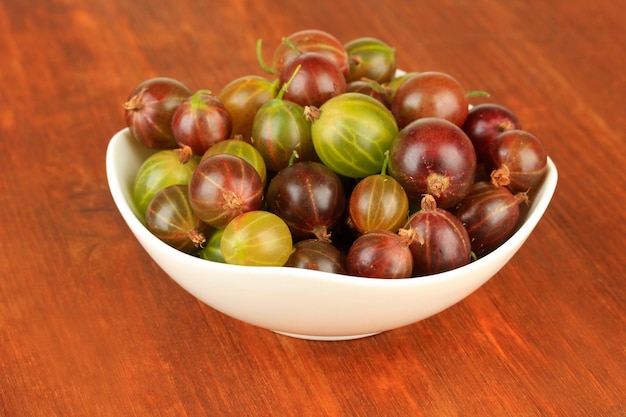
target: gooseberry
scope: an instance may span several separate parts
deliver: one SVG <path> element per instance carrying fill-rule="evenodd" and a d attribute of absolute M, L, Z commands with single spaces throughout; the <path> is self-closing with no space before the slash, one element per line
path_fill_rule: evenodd
<path fill-rule="evenodd" d="M 257 210 L 261 207 L 263 200 L 263 186 L 260 176 L 252 165 L 243 159 L 229 154 L 217 154 L 200 161 L 189 182 L 189 200 L 194 211 L 204 222 L 215 228 L 224 228 L 235 216 L 248 211 Z"/>
<path fill-rule="evenodd" d="M 191 90 L 181 82 L 175 79 L 167 77 L 156 77 L 144 81 L 138 84 L 130 94 L 128 99 L 124 104 L 126 123 L 133 137 L 150 148 L 159 149 L 170 149 L 178 147 L 171 128 L 172 117 L 177 108 L 185 99 L 191 95 Z"/>
<path fill-rule="evenodd" d="M 188 198 L 188 185 L 178 184 L 164 188 L 155 195 L 147 207 L 145 220 L 148 230 L 167 244 L 186 253 L 196 253 L 206 242 L 205 232 L 208 228 L 191 208 Z"/>
<path fill-rule="evenodd" d="M 255 210 L 240 214 L 227 224 L 223 232 L 220 243 L 221 250 L 226 262 L 230 264 L 256 266 L 283 266 L 291 254 L 293 245 L 291 233 L 283 220 L 275 214 L 262 210 Z"/>

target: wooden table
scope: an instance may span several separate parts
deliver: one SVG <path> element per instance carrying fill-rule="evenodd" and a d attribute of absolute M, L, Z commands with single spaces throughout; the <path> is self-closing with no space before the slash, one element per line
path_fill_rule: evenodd
<path fill-rule="evenodd" d="M 626 99 L 624 8 L 615 2 L 574 0 L 566 2 L 425 1 L 356 2 L 337 0 L 259 2 L 238 0 L 228 2 L 92 0 L 24 1 L 0 1 L 0 129 L 2 145 L 0 153 L 0 416 L 47 416 L 626 416 L 626 229 L 625 225 Z M 122 104 L 136 83 L 159 74 L 174 77 L 194 88 L 217 90 L 232 78 L 250 73 L 262 74 L 255 55 L 256 39 L 263 38 L 267 53 L 287 34 L 308 28 L 327 30 L 344 42 L 360 36 L 375 36 L 396 47 L 399 67 L 409 70 L 441 70 L 458 78 L 469 89 L 489 90 L 492 100 L 513 109 L 529 131 L 541 138 L 560 171 L 560 181 L 551 206 L 526 245 L 493 280 L 459 304 L 422 322 L 372 337 L 346 342 L 314 342 L 289 338 L 236 321 L 200 303 L 170 280 L 140 248 L 115 208 L 105 181 L 104 156 L 108 141 L 124 124 Z"/>

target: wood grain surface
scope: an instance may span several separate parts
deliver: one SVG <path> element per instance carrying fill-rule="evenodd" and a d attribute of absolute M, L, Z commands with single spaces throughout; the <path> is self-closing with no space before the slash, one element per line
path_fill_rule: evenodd
<path fill-rule="evenodd" d="M 244 1 L 0 0 L 0 416 L 48 416 L 626 416 L 626 190 L 626 68 L 624 8 L 615 1 L 477 1 L 391 0 Z M 558 188 L 549 209 L 523 248 L 493 279 L 461 303 L 427 320 L 372 337 L 347 342 L 316 342 L 293 339 L 241 323 L 200 303 L 170 280 L 141 249 L 114 206 L 105 178 L 104 157 L 108 141 L 124 124 L 122 104 L 138 82 L 157 75 L 175 77 L 195 89 L 218 90 L 235 76 L 262 74 L 255 53 L 256 39 L 264 39 L 266 58 L 284 35 L 311 28 L 326 30 L 344 42 L 363 35 L 377 37 L 396 47 L 399 67 L 411 71 L 440 70 L 455 76 L 469 90 L 489 90 L 491 99 L 514 110 L 526 128 L 540 138 L 560 171 Z"/>

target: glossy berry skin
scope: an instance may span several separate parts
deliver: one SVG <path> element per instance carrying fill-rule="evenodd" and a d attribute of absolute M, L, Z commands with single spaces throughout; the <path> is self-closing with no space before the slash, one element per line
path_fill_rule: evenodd
<path fill-rule="evenodd" d="M 298 104 L 285 99 L 275 98 L 262 105 L 254 118 L 253 129 L 253 140 L 252 144 L 262 156 L 268 170 L 275 173 L 288 166 L 295 152 L 297 153 L 299 161 L 312 161 L 317 159 L 311 136 L 311 125 L 304 115 L 304 108 Z"/>
<path fill-rule="evenodd" d="M 172 149 L 178 147 L 171 128 L 173 114 L 181 103 L 192 94 L 191 90 L 178 80 L 166 77 L 156 77 L 144 81 L 137 85 L 130 94 L 128 99 L 124 104 L 126 123 L 134 138 L 148 147 L 155 149 Z"/>
<path fill-rule="evenodd" d="M 343 215 L 346 203 L 346 199 L 341 181 L 334 172 L 319 162 L 306 161 L 308 162 L 297 162 L 279 171 L 270 181 L 266 194 L 266 203 L 269 211 L 281 217 L 287 224 L 296 240 L 313 237 L 324 238 L 339 221 Z"/>
<path fill-rule="evenodd" d="M 276 97 L 278 89 L 278 80 L 271 81 L 264 77 L 255 75 L 248 75 L 234 79 L 224 86 L 217 96 L 220 101 L 226 108 L 231 116 L 231 138 L 235 138 L 239 137 L 246 142 L 251 142 L 253 120 L 259 108 L 268 101 Z"/>
<path fill-rule="evenodd" d="M 291 81 L 289 87 L 285 92 L 283 98 L 293 102 L 302 106 L 313 106 L 318 107 L 331 98 L 340 95 L 346 91 L 347 84 L 344 76 L 335 64 L 323 55 L 319 53 L 311 52 L 306 52 L 298 55 L 288 62 L 282 70 L 279 75 L 280 82 L 281 86 L 288 82 L 298 67 L 298 71 Z"/>
<path fill-rule="evenodd" d="M 350 194 L 348 209 L 350 223 L 358 232 L 363 233 L 373 230 L 387 230 L 396 233 L 406 222 L 409 210 L 409 201 L 406 193 L 397 180 L 387 174 L 374 174 L 359 181 Z"/>
<path fill-rule="evenodd" d="M 494 184 L 505 186 L 513 192 L 526 192 L 535 187 L 544 176 L 547 170 L 547 155 L 541 141 L 534 135 L 529 132 L 521 130 L 509 130 L 495 137 L 491 142 L 488 148 L 486 166 L 491 172 L 491 178 Z"/>
<path fill-rule="evenodd" d="M 511 130 L 521 129 L 521 125 L 516 115 L 509 109 L 501 105 L 493 103 L 482 103 L 472 107 L 469 111 L 462 128 L 472 142 L 476 151 L 478 163 L 486 160 L 489 144 L 493 138 L 506 131 Z"/>
<path fill-rule="evenodd" d="M 147 206 L 155 195 L 162 189 L 168 186 L 176 184 L 188 184 L 199 162 L 199 158 L 191 155 L 188 150 L 178 149 L 165 149 L 156 152 L 143 161 L 139 169 L 136 174 L 133 186 L 133 200 L 140 219 L 143 221 L 145 217 Z"/>
<path fill-rule="evenodd" d="M 293 251 L 284 266 L 316 270 L 332 273 L 341 274 L 345 274 L 345 256 L 330 241 L 321 239 L 306 239 L 295 243 Z"/>
<path fill-rule="evenodd" d="M 289 229 L 283 220 L 272 213 L 262 210 L 254 210 L 240 214 L 230 221 L 225 227 L 220 240 L 220 248 L 225 261 L 230 264 L 252 266 L 283 266 L 292 252 L 293 241 Z"/>
<path fill-rule="evenodd" d="M 217 154 L 202 160 L 198 165 L 189 182 L 189 199 L 194 212 L 206 223 L 215 228 L 223 228 L 235 217 L 245 212 L 259 209 L 263 201 L 263 185 L 259 174 L 251 164 L 239 157 L 228 154 Z"/>
<path fill-rule="evenodd" d="M 350 275 L 369 278 L 384 278 L 389 279 L 406 278 L 411 276 L 413 268 L 413 260 L 409 246 L 409 242 L 405 242 L 398 234 L 388 231 L 371 231 L 359 236 L 353 243 L 348 252 L 346 259 L 346 272 Z"/>
<path fill-rule="evenodd" d="M 374 81 L 381 84 L 389 82 L 395 76 L 396 68 L 395 49 L 391 47 L 380 39 L 369 37 L 362 37 L 351 40 L 344 45 L 349 58 L 350 69 L 346 78 L 348 82 L 366 79 Z"/>
<path fill-rule="evenodd" d="M 423 276 L 448 271 L 468 264 L 471 259 L 471 242 L 467 231 L 460 220 L 448 211 L 437 207 L 433 196 L 426 195 L 422 200 L 421 209 L 410 216 L 404 228 L 412 228 L 421 239 L 416 239 L 411 243 L 410 247 L 414 262 L 413 271 L 413 276 Z"/>
<path fill-rule="evenodd" d="M 242 139 L 227 139 L 217 143 L 209 148 L 202 157 L 201 160 L 208 158 L 210 156 L 218 154 L 229 154 L 240 157 L 252 165 L 257 171 L 261 179 L 263 184 L 265 184 L 267 179 L 267 168 L 263 157 L 254 146 Z"/>
<path fill-rule="evenodd" d="M 367 95 L 358 93 L 346 93 L 329 100 L 319 108 L 319 115 L 313 118 L 311 129 L 311 133 L 315 150 L 321 161 L 338 174 L 352 178 L 362 178 L 380 172 L 388 150 L 392 142 L 398 133 L 398 129 L 394 118 L 390 111 L 385 106 L 375 99 Z"/>
<path fill-rule="evenodd" d="M 412 121 L 426 117 L 436 117 L 445 119 L 460 127 L 464 122 L 467 116 L 469 104 L 466 91 L 457 80 L 448 74 L 440 72 L 431 71 L 414 74 L 408 77 L 396 90 L 391 103 L 391 110 L 398 123 L 400 130 Z"/>
<path fill-rule="evenodd" d="M 454 207 L 452 211 L 464 225 L 470 238 L 472 250 L 478 257 L 486 255 L 497 248 L 513 235 L 519 222 L 520 211 L 519 204 L 527 199 L 525 194 L 512 194 L 507 188 L 496 186 L 489 182 L 480 181 L 474 184 L 469 192 L 461 202 Z"/>
<path fill-rule="evenodd" d="M 272 60 L 273 70 L 278 74 L 282 72 L 284 67 L 296 57 L 298 53 L 313 52 L 321 54 L 333 63 L 344 77 L 348 75 L 349 67 L 348 56 L 344 46 L 336 37 L 329 33 L 324 31 L 313 29 L 308 29 L 295 32 L 286 37 L 286 42 L 284 41 L 275 49 Z"/>
<path fill-rule="evenodd" d="M 424 118 L 412 122 L 402 130 L 392 143 L 389 156 L 389 172 L 405 189 L 412 205 L 419 206 L 423 194 L 429 194 L 435 197 L 438 207 L 446 209 L 452 206 L 462 199 L 471 187 L 475 177 L 477 164 L 473 145 L 465 133 L 457 126 L 448 121 L 438 118 Z"/>
<path fill-rule="evenodd" d="M 188 186 L 179 184 L 166 187 L 155 195 L 148 206 L 146 212 L 146 226 L 150 232 L 169 245 L 185 253 L 195 253 L 203 246 L 206 240 L 205 233 L 208 228 L 193 211 L 188 201 Z"/>
<path fill-rule="evenodd" d="M 219 99 L 208 92 L 200 90 L 179 105 L 172 118 L 172 132 L 177 143 L 181 146 L 185 145 L 190 147 L 194 155 L 201 156 L 213 145 L 230 137 L 232 126 L 232 120 L 229 112 Z"/>

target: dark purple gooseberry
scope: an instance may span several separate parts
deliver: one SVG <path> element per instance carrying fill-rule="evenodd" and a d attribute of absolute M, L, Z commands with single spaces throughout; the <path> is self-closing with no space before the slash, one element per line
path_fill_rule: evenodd
<path fill-rule="evenodd" d="M 186 253 L 196 253 L 206 241 L 205 233 L 209 227 L 195 214 L 190 205 L 188 197 L 188 185 L 178 184 L 163 188 L 153 197 L 147 208 L 145 222 L 148 230 L 161 240 L 173 247 Z"/>
<path fill-rule="evenodd" d="M 521 125 L 516 115 L 509 109 L 501 105 L 493 103 L 482 103 L 472 107 L 469 111 L 462 128 L 474 145 L 478 162 L 485 162 L 488 148 L 490 141 L 504 131 L 517 129 L 521 129 Z"/>
<path fill-rule="evenodd" d="M 544 176 L 547 170 L 547 156 L 542 143 L 535 135 L 523 130 L 509 130 L 493 138 L 488 148 L 486 167 L 491 171 L 491 179 L 495 185 L 505 186 L 513 192 L 525 192 L 535 187 Z"/>
<path fill-rule="evenodd" d="M 269 71 L 280 74 L 285 66 L 301 53 L 308 52 L 313 52 L 321 54 L 333 63 L 340 71 L 344 77 L 348 75 L 349 67 L 348 56 L 344 46 L 336 37 L 329 33 L 321 30 L 313 29 L 308 29 L 295 32 L 286 37 L 275 50 L 272 59 L 273 68 Z"/>
<path fill-rule="evenodd" d="M 328 238 L 331 231 L 343 216 L 346 204 L 346 199 L 341 181 L 337 174 L 321 163 L 310 161 L 296 162 L 279 171 L 270 182 L 266 194 L 266 202 L 268 210 L 281 217 L 287 224 L 296 240 L 314 237 L 319 239 Z"/>
<path fill-rule="evenodd" d="M 284 266 L 316 270 L 333 273 L 341 274 L 345 274 L 345 257 L 343 253 L 328 240 L 322 239 L 306 239 L 295 243 L 293 251 Z"/>
<path fill-rule="evenodd" d="M 192 94 L 190 89 L 178 80 L 166 77 L 156 77 L 144 81 L 137 85 L 130 94 L 128 99 L 124 104 L 126 123 L 133 137 L 148 147 L 156 149 L 172 149 L 178 147 L 171 128 L 171 123 L 174 112 L 183 101 Z"/>
<path fill-rule="evenodd" d="M 228 154 L 217 154 L 204 159 L 199 163 L 192 176 L 189 183 L 189 198 L 191 206 L 196 214 L 206 223 L 215 228 L 223 228 L 235 217 L 245 212 L 259 209 L 263 201 L 263 186 L 262 181 L 257 171 L 250 163 L 239 157 Z"/>
<path fill-rule="evenodd" d="M 460 220 L 448 211 L 437 207 L 435 199 L 431 195 L 427 195 L 422 198 L 421 209 L 410 216 L 404 228 L 416 230 L 417 238 L 409 245 L 414 259 L 413 276 L 423 276 L 448 271 L 468 264 L 471 259 L 471 242 L 467 231 Z"/>
<path fill-rule="evenodd" d="M 303 52 L 287 63 L 280 73 L 279 77 L 281 85 L 289 81 L 298 66 L 300 69 L 291 82 L 290 86 L 284 95 L 284 99 L 294 102 L 302 106 L 311 106 L 318 107 L 332 97 L 345 93 L 347 84 L 344 76 L 335 64 L 323 55 L 319 53 L 311 52 Z"/>
<path fill-rule="evenodd" d="M 207 90 L 199 90 L 190 97 L 182 102 L 174 113 L 172 120 L 172 132 L 177 143 L 182 146 L 189 146 L 194 155 L 201 156 L 213 145 L 230 137 L 232 126 L 231 115 L 223 104 Z"/>
<path fill-rule="evenodd" d="M 462 126 L 467 116 L 469 102 L 467 93 L 456 79 L 446 73 L 430 71 L 415 74 L 407 78 L 397 89 L 392 99 L 391 110 L 398 123 L 399 128 L 403 128 L 411 122 L 424 117 L 436 117 L 445 119 L 458 126 Z"/>
<path fill-rule="evenodd" d="M 517 228 L 520 216 L 519 204 L 528 201 L 526 193 L 513 194 L 508 188 L 496 186 L 489 182 L 476 182 L 466 196 L 451 210 L 459 219 L 465 227 L 470 238 L 472 250 L 476 256 L 480 257 L 492 252 L 512 236 Z"/>
<path fill-rule="evenodd" d="M 474 181 L 477 163 L 473 145 L 467 136 L 459 127 L 444 119 L 431 117 L 416 120 L 401 130 L 392 143 L 389 158 L 389 174 L 397 179 L 404 188 L 412 204 L 418 206 L 424 194 L 429 194 L 435 197 L 438 207 L 446 209 L 452 206 L 462 199 L 468 191 Z"/>
<path fill-rule="evenodd" d="M 370 231 L 359 236 L 349 249 L 346 259 L 346 272 L 350 275 L 369 278 L 385 278 L 390 279 L 411 277 L 413 267 L 413 259 L 409 246 L 415 237 L 415 232 L 410 229 L 402 229 L 397 233 L 386 231 Z"/>

